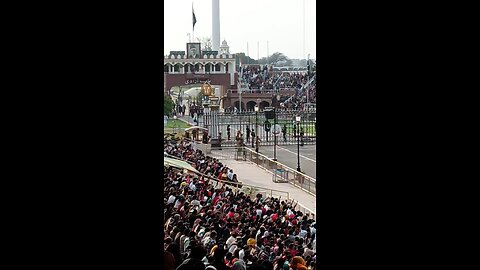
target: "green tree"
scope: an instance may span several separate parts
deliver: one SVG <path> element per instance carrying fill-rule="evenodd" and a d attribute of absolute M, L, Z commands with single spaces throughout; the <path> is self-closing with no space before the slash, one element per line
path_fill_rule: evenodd
<path fill-rule="evenodd" d="M 293 61 L 283 54 L 279 52 L 275 52 L 267 58 L 268 57 L 264 57 L 260 59 L 258 59 L 257 63 L 260 64 L 271 64 L 275 66 L 291 66 Z"/>
<path fill-rule="evenodd" d="M 166 115 L 171 116 L 174 105 L 174 103 L 172 99 L 169 95 L 164 95 L 164 115 Z"/>
<path fill-rule="evenodd" d="M 275 52 L 269 57 L 268 62 L 271 64 L 276 65 L 280 62 L 286 62 L 288 63 L 290 59 L 283 54 L 279 52 Z M 291 65 L 291 60 L 290 63 Z"/>

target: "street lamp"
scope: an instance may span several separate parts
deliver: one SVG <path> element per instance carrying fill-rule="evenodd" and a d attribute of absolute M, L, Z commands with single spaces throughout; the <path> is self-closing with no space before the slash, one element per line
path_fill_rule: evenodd
<path fill-rule="evenodd" d="M 300 158 L 299 151 L 300 141 L 300 136 L 297 135 L 297 171 L 300 172 L 301 172 L 300 165 Z M 297 133 L 299 129 L 299 124 L 301 120 L 301 116 L 299 115 L 297 115 L 295 119 L 297 126 Z"/>
<path fill-rule="evenodd" d="M 277 111 L 278 101 L 280 101 L 281 96 L 278 93 L 276 96 L 277 104 L 276 108 L 275 106 L 274 109 L 274 132 L 275 130 L 274 139 L 274 156 L 273 160 L 276 161 L 277 161 L 276 156 L 276 150 L 278 130 L 277 129 Z"/>
<path fill-rule="evenodd" d="M 259 108 L 258 104 L 254 106 L 255 114 L 255 136 L 257 137 L 253 138 L 252 137 L 252 141 L 254 139 L 255 141 L 256 151 L 258 154 L 259 149 L 258 148 L 258 138 L 257 140 L 258 136 L 258 114 Z"/>

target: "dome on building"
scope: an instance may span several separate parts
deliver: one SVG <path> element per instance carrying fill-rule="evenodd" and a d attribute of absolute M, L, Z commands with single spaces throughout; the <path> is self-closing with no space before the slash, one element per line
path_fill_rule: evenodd
<path fill-rule="evenodd" d="M 229 47 L 225 39 L 222 43 L 223 44 L 219 47 L 220 49 L 221 54 L 229 54 Z"/>

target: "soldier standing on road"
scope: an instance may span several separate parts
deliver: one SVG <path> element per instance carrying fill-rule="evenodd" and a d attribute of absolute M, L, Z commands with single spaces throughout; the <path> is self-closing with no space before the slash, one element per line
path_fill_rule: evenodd
<path fill-rule="evenodd" d="M 208 142 L 208 132 L 206 131 L 204 131 L 202 138 L 202 142 L 203 144 L 207 144 Z"/>
<path fill-rule="evenodd" d="M 256 136 L 256 141 L 255 139 L 256 143 L 256 152 L 260 151 L 259 150 L 259 145 L 261 141 L 260 137 L 258 136 Z M 253 142 L 253 138 L 252 136 L 252 140 Z"/>
<path fill-rule="evenodd" d="M 282 128 L 283 138 L 286 143 L 287 140 L 286 136 L 287 130 L 286 124 L 285 123 L 284 126 Z"/>
<path fill-rule="evenodd" d="M 247 124 L 246 132 L 246 136 L 247 144 L 249 141 L 251 131 L 248 125 Z"/>
<path fill-rule="evenodd" d="M 236 135 L 236 139 L 235 137 L 236 141 L 239 141 L 241 136 L 241 134 L 240 130 L 238 130 Z"/>
<path fill-rule="evenodd" d="M 253 148 L 254 148 L 255 138 L 256 138 L 255 135 L 256 135 L 254 131 L 252 129 L 251 133 L 252 141 L 251 139 L 252 147 Z"/>
<path fill-rule="evenodd" d="M 227 125 L 227 140 L 230 140 L 230 133 L 231 135 L 230 130 L 230 125 Z"/>

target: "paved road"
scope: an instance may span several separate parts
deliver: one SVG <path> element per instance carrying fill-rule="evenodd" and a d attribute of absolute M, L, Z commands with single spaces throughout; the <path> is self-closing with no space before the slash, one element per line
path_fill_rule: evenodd
<path fill-rule="evenodd" d="M 305 145 L 300 147 L 300 165 L 301 171 L 310 176 L 316 179 L 316 145 Z M 297 169 L 298 160 L 297 149 L 297 145 L 284 145 L 276 147 L 276 153 L 277 161 L 293 169 Z M 273 159 L 274 155 L 274 151 L 273 146 L 260 146 L 259 152 Z"/>

